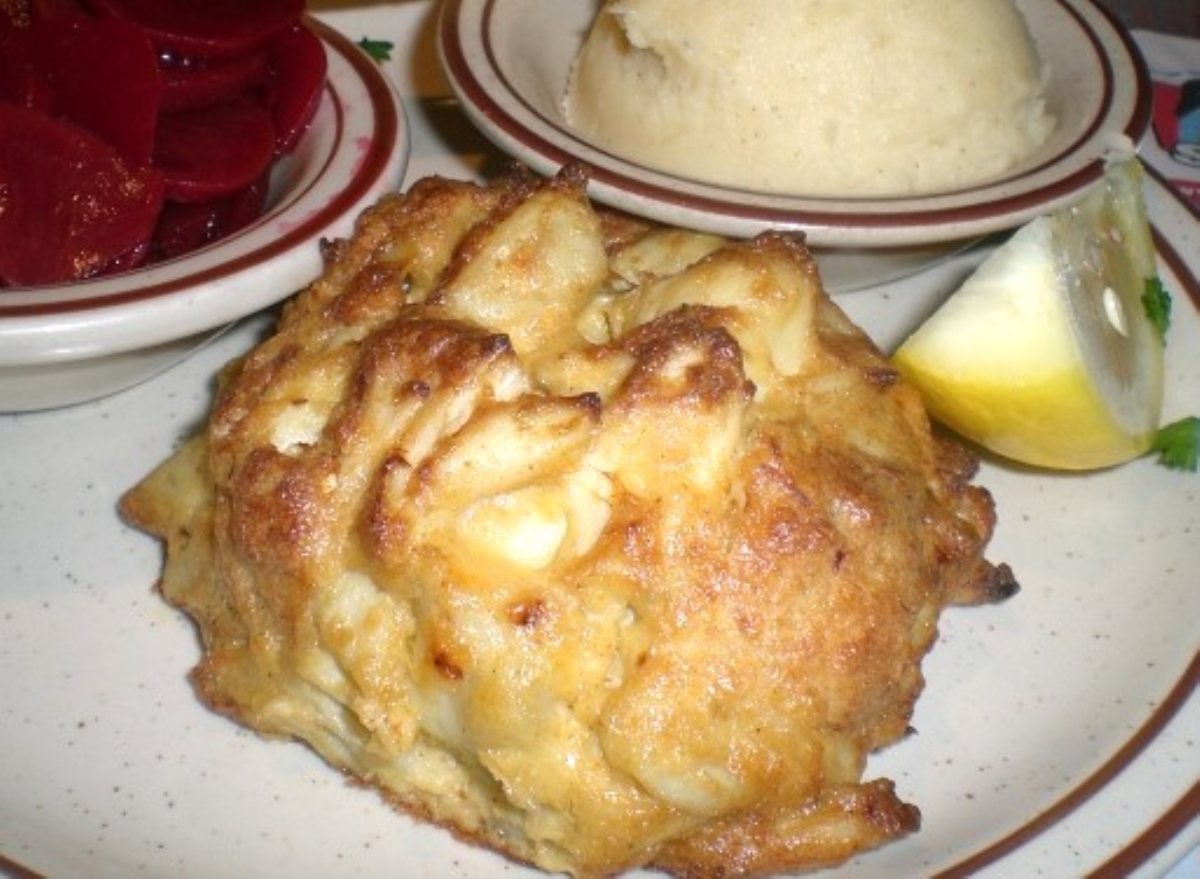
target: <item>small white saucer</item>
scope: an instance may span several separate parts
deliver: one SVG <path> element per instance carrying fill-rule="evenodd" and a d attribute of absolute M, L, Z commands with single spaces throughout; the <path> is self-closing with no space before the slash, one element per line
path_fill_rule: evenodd
<path fill-rule="evenodd" d="M 812 246 L 830 248 L 892 248 L 972 238 L 1015 226 L 1068 201 L 1102 175 L 1104 157 L 1112 150 L 1128 148 L 1139 140 L 1150 119 L 1151 91 L 1145 64 L 1127 31 L 1092 0 L 1017 0 L 1048 73 L 1047 102 L 1059 125 L 1043 149 L 1004 177 L 964 190 L 911 198 L 845 200 L 770 194 L 717 186 L 652 170 L 593 146 L 568 128 L 560 107 L 570 68 L 596 9 L 595 0 L 445 0 L 440 13 L 438 46 L 445 72 L 468 114 L 480 129 L 502 149 L 541 172 L 551 174 L 567 163 L 583 163 L 590 173 L 590 194 L 597 200 L 659 221 L 735 236 L 750 236 L 768 227 L 803 230 Z"/>

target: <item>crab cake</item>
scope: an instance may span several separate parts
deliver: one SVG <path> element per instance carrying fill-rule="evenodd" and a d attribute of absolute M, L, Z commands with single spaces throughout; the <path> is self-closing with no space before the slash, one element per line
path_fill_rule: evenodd
<path fill-rule="evenodd" d="M 884 779 L 864 779 L 868 755 L 905 735 L 942 608 L 1000 599 L 1016 589 L 1010 572 L 981 555 L 995 521 L 990 495 L 971 483 L 973 459 L 932 434 L 920 398 L 823 291 L 816 266 L 800 238 L 775 233 L 740 242 L 645 223 L 592 208 L 577 173 L 548 180 L 518 174 L 487 186 L 430 178 L 366 211 L 352 238 L 327 245 L 325 274 L 285 308 L 274 335 L 225 370 L 208 426 L 123 499 L 128 519 L 167 541 L 162 593 L 197 621 L 204 651 L 192 679 L 205 702 L 265 735 L 297 738 L 404 810 L 521 861 L 581 876 L 603 876 L 646 864 L 683 876 L 744 876 L 832 863 L 917 829 L 920 814 Z"/>

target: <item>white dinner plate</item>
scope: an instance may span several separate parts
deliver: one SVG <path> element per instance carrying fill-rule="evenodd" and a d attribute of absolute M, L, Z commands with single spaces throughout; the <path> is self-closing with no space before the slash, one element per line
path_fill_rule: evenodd
<path fill-rule="evenodd" d="M 395 89 L 373 61 L 344 36 L 315 20 L 310 23 L 325 45 L 328 62 L 327 83 L 315 118 L 294 152 L 280 161 L 273 172 L 271 201 L 265 214 L 249 227 L 185 256 L 129 272 L 66 285 L 0 291 L 0 411 L 22 411 L 80 402 L 124 388 L 171 365 L 227 324 L 281 300 L 313 279 L 321 269 L 320 239 L 348 235 L 360 210 L 401 181 L 408 153 L 408 130 L 403 108 Z"/>
<path fill-rule="evenodd" d="M 242 325 L 169 372 L 109 399 L 51 412 L 0 417 L 0 773 L 0 865 L 52 876 L 127 877 L 321 877 L 402 876 L 406 879 L 473 879 L 538 876 L 391 810 L 375 793 L 353 786 L 300 745 L 259 739 L 199 704 L 185 677 L 200 653 L 192 625 L 153 592 L 162 557 L 157 542 L 120 524 L 115 501 L 203 419 L 217 368 L 253 343 L 265 326 L 261 319 Z M 862 878 L 1079 876 L 1113 862 L 1121 875 L 1151 875 L 1200 836 L 1188 823 L 1198 803 L 1196 743 L 1200 712 L 1194 692 L 1200 672 L 1196 577 L 1200 555 L 1200 475 L 1175 473 L 1144 459 L 1113 470 L 1083 475 L 1048 474 L 986 461 L 978 478 L 995 496 L 1000 521 L 988 556 L 1013 565 L 1023 590 L 1003 605 L 951 610 L 942 619 L 941 638 L 926 661 L 927 687 L 912 718 L 917 734 L 871 758 L 866 776 L 895 778 L 900 795 L 923 810 L 921 831 L 821 876 Z M 1167 418 L 1200 411 L 1200 223 L 1152 177 L 1149 208 L 1160 235 L 1165 281 L 1176 297 L 1168 351 Z M 840 297 L 841 304 L 886 347 L 894 344 L 987 250 L 976 247 L 903 282 Z"/>
<path fill-rule="evenodd" d="M 113 511 L 118 497 L 196 428 L 208 409 L 216 369 L 254 344 L 268 322 L 258 317 L 235 328 L 173 369 L 123 393 L 69 409 L 0 417 L 0 826 L 0 874 L 165 879 L 402 877 L 406 879 L 536 879 L 539 875 L 398 814 L 373 793 L 350 784 L 300 745 L 259 739 L 199 704 L 185 677 L 200 654 L 192 625 L 153 591 L 162 553 L 156 542 L 122 525 Z M 1053 476 L 985 461 L 978 479 L 996 496 L 1000 521 L 988 556 L 1013 564 L 1024 591 L 1002 606 L 951 610 L 942 619 L 940 640 L 924 664 L 928 684 L 912 720 L 918 733 L 868 761 L 868 777 L 889 776 L 925 816 L 919 833 L 811 879 L 905 879 L 934 876 L 1022 879 L 1029 877 L 1156 877 L 1200 842 L 1197 742 L 1200 737 L 1200 627 L 1196 586 L 1200 560 L 1200 476 L 1169 472 L 1148 460 L 1103 473 Z M 364 5 L 329 0 L 321 17 L 347 35 L 395 42 L 387 69 L 408 106 L 413 143 L 409 174 L 469 175 L 495 159 L 448 109 L 435 70 L 433 0 L 392 0 Z M 1167 418 L 1200 412 L 1200 221 L 1152 176 L 1146 188 L 1176 306 L 1167 359 Z M 839 296 L 840 305 L 887 347 L 894 344 L 986 253 L 986 247 L 964 251 L 898 283 Z"/>
<path fill-rule="evenodd" d="M 886 248 L 965 239 L 1011 227 L 1074 198 L 1101 175 L 1104 155 L 1138 141 L 1148 125 L 1151 97 L 1147 71 L 1133 41 L 1111 16 L 1089 0 L 1017 0 L 1048 72 L 1046 104 L 1059 123 L 1044 147 L 1003 177 L 974 187 L 936 195 L 907 198 L 845 200 L 769 194 L 709 184 L 656 171 L 596 147 L 572 131 L 563 118 L 560 104 L 572 62 L 596 8 L 595 0 L 447 0 L 442 6 L 438 45 L 445 73 L 471 119 L 502 149 L 543 173 L 553 173 L 565 164 L 579 161 L 590 169 L 590 193 L 599 201 L 665 222 L 736 236 L 748 236 L 771 226 L 805 230 L 810 243 L 819 247 Z"/>

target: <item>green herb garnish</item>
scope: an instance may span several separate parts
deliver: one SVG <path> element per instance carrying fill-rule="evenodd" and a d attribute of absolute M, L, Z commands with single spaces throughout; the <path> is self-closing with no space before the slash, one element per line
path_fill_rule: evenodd
<path fill-rule="evenodd" d="M 1158 453 L 1160 463 L 1171 469 L 1196 472 L 1200 461 L 1200 417 L 1191 416 L 1161 427 L 1156 434 L 1151 450 Z"/>
<path fill-rule="evenodd" d="M 1160 340 L 1165 344 L 1166 336 L 1170 323 L 1172 301 L 1170 294 L 1159 279 L 1156 277 L 1145 280 L 1145 291 L 1142 297 L 1142 301 L 1147 317 L 1159 332 Z"/>
<path fill-rule="evenodd" d="M 394 47 L 394 42 L 383 40 L 376 40 L 365 37 L 358 41 L 358 46 L 375 61 L 380 63 L 390 60 L 391 56 L 391 51 Z"/>

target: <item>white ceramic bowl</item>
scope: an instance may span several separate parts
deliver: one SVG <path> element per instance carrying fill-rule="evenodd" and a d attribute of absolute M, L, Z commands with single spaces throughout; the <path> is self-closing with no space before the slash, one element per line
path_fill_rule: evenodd
<path fill-rule="evenodd" d="M 399 185 L 409 156 L 408 128 L 400 99 L 378 66 L 348 39 L 317 21 L 309 22 L 326 47 L 329 76 L 315 119 L 294 152 L 275 167 L 268 210 L 253 225 L 191 254 L 139 270 L 62 286 L 0 291 L 0 411 L 29 411 L 86 401 L 123 389 L 167 368 L 234 321 L 286 298 L 316 277 L 321 268 L 319 240 L 348 235 L 358 214 L 382 193 Z"/>
<path fill-rule="evenodd" d="M 551 174 L 569 162 L 581 162 L 590 169 L 590 194 L 598 201 L 665 222 L 743 237 L 770 227 L 803 230 L 812 246 L 830 248 L 896 248 L 967 239 L 1011 227 L 1068 201 L 1101 176 L 1104 158 L 1111 149 L 1127 149 L 1143 135 L 1150 117 L 1151 91 L 1146 67 L 1130 37 L 1113 17 L 1090 0 L 1016 0 L 1029 25 L 1039 55 L 1048 66 L 1047 103 L 1059 122 L 1053 136 L 1041 151 L 1003 177 L 971 188 L 923 197 L 845 200 L 764 193 L 713 185 L 652 170 L 593 146 L 572 131 L 563 119 L 560 104 L 572 62 L 596 9 L 595 0 L 445 0 L 441 11 L 438 46 L 447 76 L 471 119 L 500 147 L 542 173 Z"/>

